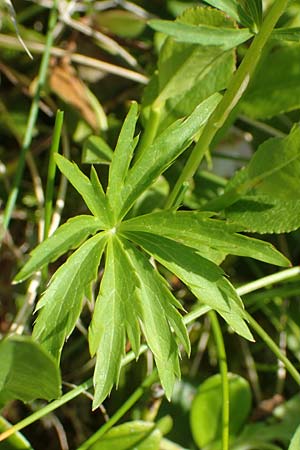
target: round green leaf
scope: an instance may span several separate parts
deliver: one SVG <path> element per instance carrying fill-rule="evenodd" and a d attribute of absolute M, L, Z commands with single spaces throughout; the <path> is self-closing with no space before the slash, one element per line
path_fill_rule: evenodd
<path fill-rule="evenodd" d="M 220 439 L 222 432 L 222 393 L 221 376 L 218 374 L 209 378 L 201 384 L 195 397 L 192 404 L 191 411 L 190 420 L 193 437 L 198 446 L 201 448 Z M 236 435 L 244 424 L 249 414 L 251 406 L 251 391 L 247 380 L 235 374 L 228 373 L 229 383 L 230 405 L 230 423 L 229 427 L 231 435 Z"/>

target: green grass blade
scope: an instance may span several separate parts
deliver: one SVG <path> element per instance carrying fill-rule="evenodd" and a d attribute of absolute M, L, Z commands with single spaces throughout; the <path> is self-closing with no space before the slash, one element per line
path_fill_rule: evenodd
<path fill-rule="evenodd" d="M 5 208 L 3 219 L 3 224 L 4 230 L 8 229 L 19 191 L 20 181 L 21 183 L 25 165 L 25 157 L 31 145 L 34 127 L 37 119 L 39 108 L 39 102 L 42 90 L 44 86 L 47 74 L 47 70 L 49 61 L 51 48 L 53 43 L 53 34 L 57 21 L 58 14 L 57 13 L 58 0 L 54 0 L 50 14 L 48 24 L 48 29 L 45 47 L 39 71 L 38 78 L 36 85 L 37 86 L 31 106 L 28 118 L 28 121 L 19 159 L 12 188 Z"/>
<path fill-rule="evenodd" d="M 50 150 L 49 162 L 48 167 L 48 173 L 46 189 L 45 200 L 44 226 L 44 239 L 48 237 L 51 219 L 52 211 L 53 194 L 56 169 L 56 164 L 54 158 L 54 154 L 58 152 L 59 144 L 63 122 L 64 113 L 58 110 L 56 116 L 53 134 L 52 144 Z"/>

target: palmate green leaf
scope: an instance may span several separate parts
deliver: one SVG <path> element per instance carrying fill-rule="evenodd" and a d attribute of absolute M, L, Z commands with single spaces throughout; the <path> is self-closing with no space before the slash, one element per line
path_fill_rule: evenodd
<path fill-rule="evenodd" d="M 204 25 L 199 25 L 197 26 L 184 24 L 165 20 L 153 19 L 148 22 L 151 28 L 173 37 L 176 41 L 188 43 L 197 44 L 208 46 L 218 46 L 226 50 L 231 49 L 250 39 L 254 34 L 247 29 L 220 28 Z"/>
<path fill-rule="evenodd" d="M 149 346 L 154 355 L 162 382 L 168 396 L 170 396 L 175 379 L 175 375 L 179 377 L 178 348 L 170 327 L 172 326 L 178 338 L 189 352 L 190 348 L 187 333 L 180 315 L 176 310 L 180 305 L 167 288 L 165 281 L 154 269 L 143 254 L 139 252 L 131 245 L 118 238 L 113 234 L 108 243 L 106 257 L 106 265 L 89 332 L 89 342 L 91 354 L 97 353 L 96 367 L 94 375 L 95 393 L 93 407 L 96 408 L 104 399 L 118 380 L 122 357 L 124 353 L 126 334 L 129 339 L 136 356 L 139 352 L 140 322 Z"/>
<path fill-rule="evenodd" d="M 119 209 L 119 199 L 120 201 L 119 193 L 123 186 L 125 177 L 126 177 L 133 154 L 134 149 L 137 142 L 133 140 L 134 136 L 135 128 L 138 117 L 138 106 L 136 102 L 133 102 L 122 127 L 114 153 L 110 167 L 107 191 L 107 197 L 113 211 Z"/>
<path fill-rule="evenodd" d="M 243 317 L 243 307 L 242 302 L 229 282 L 224 276 L 223 271 L 216 265 L 207 259 L 202 257 L 192 248 L 161 236 L 157 236 L 146 232 L 131 232 L 127 231 L 124 235 L 143 248 L 147 252 L 185 283 L 196 297 L 201 301 L 217 311 L 236 332 L 246 338 L 252 340 L 252 336 Z"/>
<path fill-rule="evenodd" d="M 159 116 L 158 134 L 177 119 L 190 114 L 198 104 L 214 93 L 226 88 L 230 78 L 235 69 L 235 58 L 233 50 L 225 50 L 220 47 L 181 43 L 169 37 L 160 50 L 158 62 L 158 71 L 154 75 L 145 90 L 143 98 L 143 114 L 147 118 L 150 109 L 154 109 Z M 217 10 L 213 10 L 201 7 L 185 10 L 181 16 L 176 19 L 176 23 L 191 25 L 205 25 L 233 29 L 234 25 L 233 21 Z M 187 79 L 186 73 L 190 74 Z"/>
<path fill-rule="evenodd" d="M 215 255 L 219 250 L 223 255 L 232 254 L 242 256 L 247 256 L 273 264 L 284 266 L 289 266 L 289 261 L 270 244 L 262 241 L 244 236 L 237 233 L 238 229 L 234 226 L 223 221 L 209 218 L 209 213 L 203 212 L 175 211 L 166 211 L 162 212 L 157 212 L 134 218 L 126 221 L 121 224 L 119 228 L 121 232 L 132 231 L 130 232 L 142 231 L 156 235 L 160 235 L 198 250 L 203 256 L 215 262 Z"/>
<path fill-rule="evenodd" d="M 300 60 L 299 56 L 300 44 L 293 43 L 288 45 L 281 45 L 275 48 L 264 58 L 257 71 L 254 78 L 242 99 L 239 108 L 246 115 L 256 119 L 265 119 L 300 108 L 300 86 L 299 82 L 300 76 Z M 279 69 L 284 67 L 284 71 Z"/>
<path fill-rule="evenodd" d="M 61 382 L 59 370 L 55 360 L 39 344 L 35 342 L 29 337 L 14 336 L 0 341 L 0 358 L 1 362 L 0 373 L 0 403 L 9 401 L 15 399 L 19 399 L 25 402 L 31 401 L 37 399 L 45 399 L 49 401 L 56 398 L 60 395 Z"/>
<path fill-rule="evenodd" d="M 49 286 L 39 301 L 36 310 L 40 310 L 33 331 L 33 337 L 38 341 L 58 360 L 65 341 L 73 330 L 79 317 L 82 307 L 83 296 L 88 294 L 92 282 L 96 279 L 98 268 L 107 239 L 106 233 L 99 233 L 85 242 L 79 249 L 75 251 L 61 267 L 56 272 L 50 281 Z"/>
<path fill-rule="evenodd" d="M 98 217 L 102 220 L 105 227 L 109 227 L 110 219 L 110 214 L 106 198 L 100 183 L 97 179 L 97 175 L 95 171 L 92 172 L 94 183 L 91 182 L 87 176 L 82 173 L 76 164 L 69 161 L 61 155 L 56 154 L 55 157 L 58 167 L 82 197 L 92 214 Z"/>
<path fill-rule="evenodd" d="M 96 217 L 85 215 L 80 215 L 70 219 L 56 230 L 54 234 L 43 242 L 30 253 L 31 257 L 16 276 L 13 282 L 19 282 L 23 281 L 37 271 L 42 269 L 47 264 L 55 260 L 69 250 L 78 247 L 90 234 L 94 234 L 99 230 L 103 229 L 104 225 L 100 219 Z"/>
<path fill-rule="evenodd" d="M 123 218 L 135 201 L 171 164 L 188 146 L 199 129 L 207 120 L 221 99 L 221 95 L 215 94 L 202 102 L 188 118 L 182 121 L 178 121 L 158 136 L 150 147 L 145 148 L 141 156 L 137 160 L 129 171 L 125 179 L 123 188 L 120 193 L 120 205 L 122 205 L 120 212 L 114 214 L 120 219 Z"/>

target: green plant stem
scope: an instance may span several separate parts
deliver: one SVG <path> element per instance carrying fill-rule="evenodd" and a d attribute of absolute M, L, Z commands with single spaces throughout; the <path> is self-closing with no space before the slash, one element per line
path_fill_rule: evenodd
<path fill-rule="evenodd" d="M 125 402 L 116 412 L 102 427 L 80 446 L 77 450 L 87 450 L 93 444 L 97 441 L 110 429 L 116 424 L 125 413 L 129 411 L 132 407 L 142 396 L 151 386 L 158 378 L 158 374 L 156 368 L 133 393 Z"/>
<path fill-rule="evenodd" d="M 227 89 L 222 99 L 210 117 L 184 168 L 175 185 L 167 201 L 167 208 L 172 207 L 183 183 L 193 177 L 199 166 L 205 154 L 209 149 L 211 143 L 218 130 L 222 127 L 227 118 L 239 101 L 247 87 L 259 60 L 263 49 L 269 38 L 275 25 L 287 6 L 288 0 L 277 0 L 272 6 L 263 23 L 259 32 L 254 39 L 243 60 L 230 81 Z"/>
<path fill-rule="evenodd" d="M 48 24 L 48 30 L 46 40 L 45 49 L 42 58 L 38 76 L 37 85 L 30 110 L 25 135 L 23 141 L 18 163 L 12 188 L 4 211 L 3 220 L 4 231 L 8 229 L 19 191 L 19 189 L 22 178 L 25 165 L 25 158 L 31 144 L 32 140 L 34 127 L 38 116 L 39 106 L 39 102 L 42 90 L 45 83 L 51 48 L 53 41 L 53 32 L 58 18 L 57 8 L 58 0 L 54 0 L 50 14 Z"/>
<path fill-rule="evenodd" d="M 269 348 L 275 355 L 284 365 L 292 377 L 299 386 L 300 384 L 300 375 L 295 367 L 286 356 L 282 353 L 280 349 L 277 345 L 264 330 L 258 323 L 249 313 L 245 311 L 244 314 L 250 325 L 254 330 L 266 344 Z"/>
<path fill-rule="evenodd" d="M 190 312 L 183 317 L 183 321 L 185 325 L 187 325 L 200 317 L 210 311 L 211 311 L 211 308 L 209 306 L 205 305 L 198 305 L 195 309 Z"/>
<path fill-rule="evenodd" d="M 12 435 L 16 432 L 21 430 L 31 424 L 58 408 L 64 404 L 70 401 L 89 389 L 93 386 L 93 380 L 91 377 L 90 379 L 68 392 L 58 399 L 50 403 L 44 407 L 37 411 L 32 414 L 7 430 L 0 434 L 0 442 L 6 439 Z"/>
<path fill-rule="evenodd" d="M 237 289 L 238 294 L 241 296 L 270 285 L 295 277 L 300 274 L 300 266 L 295 266 L 297 267 L 290 268 L 276 273 L 259 279 L 238 288 Z"/>
<path fill-rule="evenodd" d="M 58 151 L 63 122 L 63 118 L 64 114 L 63 111 L 58 110 L 56 114 L 56 118 L 54 127 L 52 143 L 51 145 L 49 158 L 48 171 L 46 190 L 45 199 L 44 227 L 44 234 L 43 238 L 45 239 L 48 237 L 51 219 L 52 213 L 52 207 L 54 186 L 56 167 L 54 156 Z"/>
<path fill-rule="evenodd" d="M 248 117 L 241 114 L 238 117 L 239 120 L 243 121 L 243 122 L 252 126 L 272 136 L 283 138 L 287 136 L 287 133 L 285 133 L 265 123 Z"/>
<path fill-rule="evenodd" d="M 229 392 L 228 373 L 227 360 L 223 337 L 222 333 L 217 316 L 215 311 L 210 311 L 209 315 L 211 322 L 213 332 L 218 354 L 221 377 L 222 387 L 222 450 L 229 450 L 229 407 L 230 405 Z"/>
<path fill-rule="evenodd" d="M 144 133 L 142 135 L 136 154 L 136 159 L 138 159 L 142 154 L 145 148 L 146 148 L 151 145 L 157 133 L 158 128 L 161 114 L 161 109 L 157 107 L 152 106 L 150 110 L 150 113 L 149 118 L 147 121 Z"/>

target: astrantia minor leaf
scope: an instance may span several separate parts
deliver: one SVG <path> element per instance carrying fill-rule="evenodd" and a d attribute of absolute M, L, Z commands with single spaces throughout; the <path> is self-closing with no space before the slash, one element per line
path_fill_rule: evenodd
<path fill-rule="evenodd" d="M 166 211 L 162 212 L 156 212 L 142 216 L 137 217 L 124 222 L 120 226 L 120 231 L 143 231 L 172 239 L 187 246 L 197 249 L 205 257 L 214 261 L 216 250 L 221 252 L 225 255 L 230 254 L 251 257 L 266 262 L 283 266 L 289 266 L 289 261 L 270 244 L 266 242 L 238 234 L 234 231 L 238 231 L 237 227 L 224 221 L 209 218 L 207 212 L 173 211 Z M 209 257 L 211 251 L 212 258 Z"/>
<path fill-rule="evenodd" d="M 37 310 L 40 310 L 33 331 L 33 337 L 37 340 L 57 359 L 59 359 L 62 348 L 66 339 L 74 329 L 82 308 L 82 301 L 84 296 L 88 291 L 92 282 L 96 279 L 98 268 L 103 251 L 106 244 L 107 234 L 100 233 L 85 242 L 79 249 L 75 251 L 61 267 L 56 272 L 50 281 L 49 286 L 37 304 Z"/>
<path fill-rule="evenodd" d="M 109 211 L 107 201 L 103 192 L 101 194 L 101 189 L 95 189 L 95 188 L 87 176 L 83 174 L 76 164 L 69 161 L 61 155 L 57 154 L 55 156 L 56 162 L 58 166 L 61 171 L 79 193 L 92 213 L 94 215 L 98 217 L 102 220 L 106 227 L 109 227 L 110 219 Z M 94 179 L 96 175 L 94 172 Z"/>
<path fill-rule="evenodd" d="M 171 126 L 158 136 L 152 144 L 144 150 L 133 166 L 129 171 L 120 194 L 120 200 L 121 210 L 117 217 L 123 218 L 135 201 L 158 177 L 187 147 L 192 141 L 199 129 L 207 120 L 221 99 L 221 94 L 214 94 L 200 104 L 188 118 L 183 121 L 178 121 Z"/>
<path fill-rule="evenodd" d="M 123 234 L 141 246 L 158 261 L 185 283 L 197 298 L 201 301 L 217 311 L 237 333 L 248 339 L 252 340 L 252 336 L 243 317 L 243 306 L 241 300 L 237 295 L 234 289 L 224 275 L 222 270 L 212 262 L 202 257 L 192 248 L 163 237 L 150 234 L 146 232 L 127 232 Z"/>
<path fill-rule="evenodd" d="M 42 269 L 47 264 L 55 260 L 69 250 L 75 248 L 90 235 L 102 229 L 104 225 L 100 219 L 96 217 L 85 215 L 80 215 L 70 219 L 56 230 L 54 234 L 43 242 L 31 252 L 31 256 L 27 263 L 22 268 L 15 278 L 14 282 L 21 282 L 30 276 L 35 272 Z"/>

